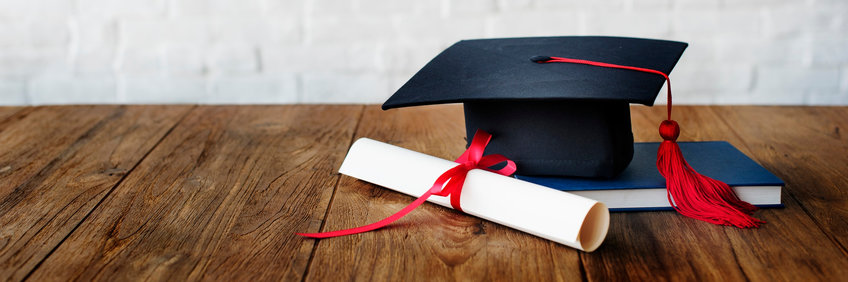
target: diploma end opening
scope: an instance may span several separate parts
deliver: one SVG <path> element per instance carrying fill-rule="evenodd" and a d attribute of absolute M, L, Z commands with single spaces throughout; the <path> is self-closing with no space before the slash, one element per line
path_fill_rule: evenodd
<path fill-rule="evenodd" d="M 601 202 L 597 202 L 589 211 L 586 216 L 584 222 L 578 234 L 578 241 L 585 252 L 591 252 L 597 249 L 603 242 L 607 234 L 609 226 L 609 211 L 606 205 Z"/>

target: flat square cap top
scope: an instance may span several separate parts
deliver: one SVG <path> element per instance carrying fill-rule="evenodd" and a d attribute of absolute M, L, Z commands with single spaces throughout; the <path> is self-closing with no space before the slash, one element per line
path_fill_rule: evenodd
<path fill-rule="evenodd" d="M 542 56 L 571 58 L 644 68 L 670 73 L 687 46 L 684 42 L 618 37 L 580 36 L 546 37 L 463 40 L 443 51 L 420 70 L 383 104 L 383 109 L 422 105 L 480 101 L 519 100 L 581 100 L 626 102 L 652 105 L 665 79 L 657 74 L 577 64 L 559 63 L 535 63 L 532 58 Z"/>

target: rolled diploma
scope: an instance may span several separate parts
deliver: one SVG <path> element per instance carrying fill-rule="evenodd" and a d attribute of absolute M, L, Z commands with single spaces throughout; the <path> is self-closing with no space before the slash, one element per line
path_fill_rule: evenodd
<path fill-rule="evenodd" d="M 460 203 L 465 213 L 563 244 L 587 252 L 593 251 L 603 242 L 609 227 L 609 212 L 604 203 L 480 169 L 475 169 L 468 172 L 461 195 Z M 366 138 L 360 138 L 351 147 L 340 169 L 340 173 L 400 192 L 418 198 L 431 187 L 438 176 L 457 165 L 457 163 Z M 451 207 L 449 198 L 433 195 L 427 201 L 447 207 Z"/>

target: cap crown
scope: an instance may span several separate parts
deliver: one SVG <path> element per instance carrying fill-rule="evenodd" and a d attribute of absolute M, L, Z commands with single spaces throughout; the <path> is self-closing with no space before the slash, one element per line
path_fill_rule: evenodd
<path fill-rule="evenodd" d="M 669 74 L 687 46 L 684 42 L 618 37 L 586 36 L 567 36 L 563 37 L 542 37 L 464 40 L 456 43 L 438 55 L 420 70 L 383 104 L 383 109 L 420 105 L 478 101 L 517 100 L 572 100 L 628 102 L 652 105 L 665 80 L 656 74 L 575 64 L 541 64 L 531 61 L 533 57 L 550 56 L 574 58 L 657 70 Z"/>

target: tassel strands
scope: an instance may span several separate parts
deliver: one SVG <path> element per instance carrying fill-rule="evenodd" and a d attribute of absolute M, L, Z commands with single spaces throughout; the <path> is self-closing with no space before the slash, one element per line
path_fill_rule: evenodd
<path fill-rule="evenodd" d="M 666 181 L 667 195 L 670 205 L 681 214 L 688 217 L 716 224 L 744 228 L 758 228 L 764 221 L 752 217 L 753 212 L 757 210 L 755 206 L 739 199 L 733 190 L 725 183 L 697 173 L 685 160 L 676 141 L 680 133 L 679 125 L 671 119 L 672 105 L 671 83 L 667 74 L 658 70 L 577 59 L 557 57 L 538 56 L 530 59 L 537 63 L 564 63 L 581 64 L 601 67 L 622 69 L 650 73 L 660 75 L 665 79 L 667 87 L 667 119 L 660 124 L 659 133 L 664 140 L 659 147 L 657 158 L 657 168 Z"/>
<path fill-rule="evenodd" d="M 660 172 L 666 180 L 668 200 L 674 209 L 684 216 L 720 225 L 730 225 L 742 228 L 756 228 L 765 222 L 751 216 L 758 208 L 739 199 L 731 188 L 725 183 L 708 177 L 698 173 L 686 162 L 676 141 L 680 131 L 678 124 L 672 120 L 666 120 L 661 123 L 659 130 L 660 134 L 664 140 L 659 147 L 657 158 L 657 166 Z"/>

